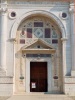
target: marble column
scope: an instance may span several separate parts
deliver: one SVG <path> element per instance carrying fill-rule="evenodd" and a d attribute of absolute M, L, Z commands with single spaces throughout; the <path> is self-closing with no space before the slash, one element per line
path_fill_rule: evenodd
<path fill-rule="evenodd" d="M 0 32 L 0 68 L 6 70 L 6 47 L 7 33 L 7 9 L 5 8 L 0 8 L 0 18 L 1 16 L 0 27 L 1 25 L 0 29 L 1 27 Z"/>
<path fill-rule="evenodd" d="M 70 18 L 71 28 L 71 32 L 70 30 L 71 34 L 71 42 L 72 54 L 72 68 L 71 75 L 74 76 L 75 76 L 75 34 L 74 30 L 75 26 L 73 25 L 75 25 L 74 20 L 74 4 L 72 3 L 71 2 L 69 10 L 70 14 Z"/>

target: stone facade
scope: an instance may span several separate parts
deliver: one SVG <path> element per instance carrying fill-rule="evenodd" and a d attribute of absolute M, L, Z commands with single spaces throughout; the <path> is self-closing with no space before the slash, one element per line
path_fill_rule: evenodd
<path fill-rule="evenodd" d="M 47 92 L 52 93 L 64 93 L 68 95 L 75 95 L 75 60 L 75 46 L 74 42 L 75 38 L 74 23 L 74 2 L 71 0 L 67 0 L 66 2 L 62 0 L 53 0 L 55 1 L 49 0 L 0 0 L 0 95 L 6 95 L 8 96 L 17 93 L 25 92 L 26 93 L 30 93 L 30 76 L 30 70 L 31 66 L 30 63 L 33 62 L 47 62 Z"/>

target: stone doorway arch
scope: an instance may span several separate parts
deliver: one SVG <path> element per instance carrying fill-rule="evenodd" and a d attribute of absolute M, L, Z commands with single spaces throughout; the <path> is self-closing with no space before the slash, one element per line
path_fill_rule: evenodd
<path fill-rule="evenodd" d="M 44 16 L 48 18 L 50 18 L 56 23 L 59 28 L 62 35 L 62 38 L 66 38 L 66 31 L 64 26 L 60 19 L 55 15 L 52 13 L 47 11 L 41 10 L 35 10 L 28 12 L 22 15 L 21 14 L 21 18 L 20 16 L 15 22 L 12 27 L 10 36 L 8 37 L 11 39 L 15 39 L 16 35 L 16 32 L 21 22 L 22 22 L 31 16 L 37 15 L 41 15 Z"/>
<path fill-rule="evenodd" d="M 58 17 L 57 17 L 53 14 L 49 12 L 43 11 L 31 11 L 33 12 L 29 12 L 25 14 L 18 19 L 16 21 L 13 26 L 11 31 L 10 40 L 15 40 L 16 38 L 16 32 L 21 23 L 25 20 L 26 20 L 32 16 L 37 16 L 38 15 L 46 17 L 52 19 L 52 20 L 55 24 L 57 27 L 59 31 L 62 35 L 62 39 L 60 40 L 65 41 L 61 43 L 63 43 L 62 50 L 62 55 L 63 61 L 61 66 L 63 67 L 64 65 L 65 67 L 61 69 L 63 69 L 63 76 L 65 76 L 66 70 L 65 71 L 66 68 L 66 55 L 64 56 L 66 49 L 65 51 L 66 47 L 66 41 L 65 43 L 66 39 L 66 32 L 64 26 L 61 21 L 60 21 Z M 64 90 L 64 83 L 63 85 L 63 92 Z M 14 54 L 15 56 L 15 51 Z M 15 65 L 14 68 L 15 70 Z M 15 62 L 15 59 L 14 60 Z M 23 88 L 23 87 L 22 86 L 22 88 Z"/>

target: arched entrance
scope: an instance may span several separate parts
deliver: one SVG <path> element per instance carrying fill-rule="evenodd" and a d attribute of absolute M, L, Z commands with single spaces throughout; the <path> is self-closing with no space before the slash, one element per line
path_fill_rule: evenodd
<path fill-rule="evenodd" d="M 30 16 L 26 19 L 21 22 L 17 30 L 16 37 L 15 54 L 16 52 L 15 61 L 15 85 L 16 91 L 37 92 L 46 92 L 55 93 L 59 93 L 63 91 L 63 82 L 62 61 L 62 57 L 61 36 L 61 31 L 60 29 L 55 22 L 55 21 L 45 16 L 36 14 L 34 16 Z M 33 72 L 31 68 L 32 64 L 31 64 L 32 62 L 37 63 L 38 67 L 37 68 L 43 68 L 40 70 L 41 72 L 44 68 L 45 67 L 39 67 L 42 62 L 42 66 L 43 66 L 44 62 L 46 62 L 47 63 L 45 69 L 46 71 L 45 77 L 46 75 L 46 81 L 44 86 L 42 87 L 46 89 L 42 91 L 37 91 L 40 90 L 41 83 L 36 81 L 40 81 L 39 80 L 33 81 L 32 77 L 31 77 L 31 72 L 33 73 L 34 73 L 38 74 L 38 78 L 39 76 L 41 77 L 42 75 L 39 75 L 38 72 L 36 72 L 34 71 L 39 69 L 35 69 L 36 67 L 33 68 Z M 42 84 L 45 82 L 43 80 Z M 44 72 L 43 71 L 43 76 L 44 76 Z M 35 76 L 35 74 L 32 75 L 33 76 Z M 41 79 L 42 81 L 43 79 L 43 78 Z M 38 88 L 38 89 L 35 88 L 39 87 Z M 38 84 L 40 84 L 40 85 L 37 85 Z M 34 66 L 34 64 L 32 65 Z"/>

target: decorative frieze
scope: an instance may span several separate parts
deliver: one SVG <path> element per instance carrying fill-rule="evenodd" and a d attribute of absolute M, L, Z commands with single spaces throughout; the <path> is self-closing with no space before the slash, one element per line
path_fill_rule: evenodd
<path fill-rule="evenodd" d="M 17 1 L 12 0 L 8 0 L 8 4 L 13 4 L 24 5 L 22 4 L 26 5 L 30 5 L 28 4 L 35 5 L 33 4 L 38 5 L 47 5 L 45 4 L 50 5 L 61 5 L 59 6 L 63 5 L 67 5 L 69 3 L 67 2 L 56 1 L 58 0 L 54 1 L 50 0 L 37 0 L 39 1 L 35 0 L 15 0 Z"/>

